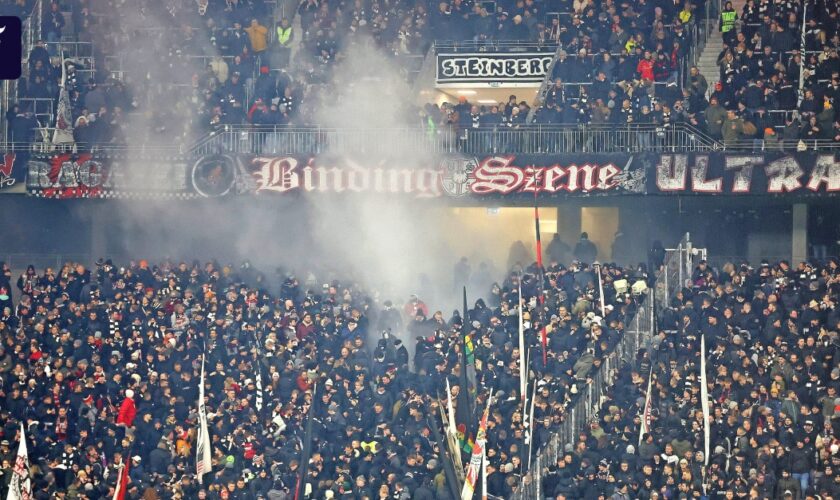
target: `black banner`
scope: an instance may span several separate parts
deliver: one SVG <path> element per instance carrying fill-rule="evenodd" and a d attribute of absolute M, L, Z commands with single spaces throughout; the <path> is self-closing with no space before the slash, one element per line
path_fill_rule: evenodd
<path fill-rule="evenodd" d="M 547 73 L 554 55 L 550 53 L 480 53 L 465 53 L 437 54 L 436 75 L 436 83 L 473 83 L 477 82 L 532 83 L 541 83 Z"/>
<path fill-rule="evenodd" d="M 195 159 L 175 158 L 142 159 L 134 158 L 96 157 L 89 154 L 64 154 L 29 159 L 27 166 L 26 190 L 32 195 L 55 198 L 168 197 L 188 198 L 239 195 L 287 196 L 295 194 L 346 195 L 355 194 L 481 200 L 503 199 L 516 200 L 579 197 L 627 195 L 712 195 L 745 196 L 752 195 L 795 196 L 840 193 L 840 163 L 834 154 L 784 153 L 751 154 L 694 153 L 690 154 L 495 155 L 480 157 L 462 155 L 446 155 L 435 164 L 414 165 L 408 160 L 389 164 L 339 156 L 300 157 L 291 155 L 211 155 Z M 8 161 L 0 173 L 9 177 L 13 163 Z"/>
<path fill-rule="evenodd" d="M 651 194 L 736 195 L 769 195 L 832 193 L 840 192 L 840 163 L 834 154 L 797 153 L 793 154 L 774 153 L 754 154 L 721 153 L 705 154 L 687 154 L 663 155 L 657 157 L 654 174 L 649 177 L 656 182 L 648 184 L 647 192 Z"/>
<path fill-rule="evenodd" d="M 197 196 L 186 178 L 190 163 L 182 159 L 172 158 L 160 158 L 148 159 L 103 155 L 63 153 L 57 155 L 34 157 L 28 162 L 26 172 L 26 189 L 29 194 L 41 197 L 66 199 L 77 198 L 113 198 L 117 197 L 158 198 L 188 198 Z"/>

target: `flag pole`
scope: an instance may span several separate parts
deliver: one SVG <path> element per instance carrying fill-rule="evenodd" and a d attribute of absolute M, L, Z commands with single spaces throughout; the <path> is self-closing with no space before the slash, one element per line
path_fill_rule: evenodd
<path fill-rule="evenodd" d="M 701 406 L 703 414 L 704 426 L 704 465 L 708 465 L 709 458 L 710 438 L 710 425 L 709 421 L 710 413 L 707 384 L 706 365 L 706 358 L 705 335 L 701 335 L 700 352 L 700 360 Z"/>
<path fill-rule="evenodd" d="M 212 467 L 212 454 L 208 428 L 205 404 L 204 400 L 205 396 L 205 356 L 203 353 L 202 357 L 198 404 L 198 432 L 196 438 L 196 474 L 199 484 L 202 484 L 203 476 L 209 473 Z"/>
<path fill-rule="evenodd" d="M 644 436 L 649 430 L 649 425 L 651 401 L 652 379 L 653 363 L 651 363 L 650 374 L 649 372 L 648 382 L 644 406 L 642 412 L 642 416 L 638 444 L 641 445 Z"/>
<path fill-rule="evenodd" d="M 480 474 L 482 465 L 482 455 L 487 442 L 486 435 L 487 423 L 489 416 L 489 411 L 492 400 L 493 392 L 491 388 L 479 425 L 478 431 L 473 445 L 472 452 L 460 498 L 463 500 L 471 500 L 473 496 L 478 475 Z"/>
<path fill-rule="evenodd" d="M 462 365 L 461 373 L 462 389 L 465 397 L 461 400 L 466 402 L 466 410 L 469 417 L 467 420 L 467 428 L 465 434 L 465 439 L 468 439 L 472 432 L 473 425 L 471 421 L 474 414 L 474 409 L 470 397 L 468 374 L 468 366 L 467 337 L 470 326 L 469 317 L 466 286 L 463 286 L 463 308 L 464 312 L 463 316 L 461 337 L 462 335 Z"/>
<path fill-rule="evenodd" d="M 32 487 L 29 469 L 28 451 L 26 442 L 25 429 L 23 422 L 21 420 L 20 427 L 20 434 L 18 450 L 13 468 L 7 496 L 7 500 L 23 500 L 32 498 Z"/>
<path fill-rule="evenodd" d="M 427 406 L 424 404 L 426 423 L 431 431 L 433 437 L 442 453 L 444 458 L 443 462 L 447 485 L 454 498 L 458 498 L 461 487 L 462 486 L 453 464 L 455 462 L 454 455 L 450 456 L 446 443 L 443 442 L 443 437 L 441 436 L 434 419 L 430 418 L 430 413 Z"/>
<path fill-rule="evenodd" d="M 531 471 L 531 462 L 533 454 L 532 452 L 533 448 L 534 438 L 533 418 L 534 414 L 534 405 L 536 396 L 537 384 L 533 384 L 532 394 L 530 402 L 529 420 L 528 429 L 529 450 L 528 453 L 528 470 Z"/>
<path fill-rule="evenodd" d="M 600 303 L 601 315 L 604 321 L 606 317 L 605 306 L 605 301 L 604 294 L 602 276 L 602 267 L 599 263 L 596 267 L 597 269 L 598 283 L 599 287 Z"/>
<path fill-rule="evenodd" d="M 547 364 L 547 334 L 543 319 L 543 307 L 545 298 L 543 294 L 544 280 L 544 273 L 542 255 L 541 235 L 537 192 L 537 170 L 534 168 L 533 173 L 534 199 L 535 233 L 536 237 L 536 258 L 538 270 L 538 298 L 540 325 L 540 335 L 542 347 L 543 369 Z"/>
<path fill-rule="evenodd" d="M 308 465 L 311 453 L 312 429 L 312 424 L 314 417 L 314 407 L 317 401 L 317 381 L 312 386 L 312 400 L 307 415 L 307 419 L 303 443 L 302 446 L 297 482 L 295 489 L 294 499 L 299 500 L 305 497 L 306 493 L 306 485 L 308 469 Z"/>
<path fill-rule="evenodd" d="M 520 397 L 522 405 L 523 417 L 526 408 L 527 400 L 527 387 L 528 369 L 525 358 L 525 354 L 526 346 L 525 342 L 523 313 L 524 307 L 524 302 L 522 298 L 521 278 L 518 288 L 518 301 L 519 305 L 518 324 L 519 348 L 520 374 Z"/>
<path fill-rule="evenodd" d="M 487 485 L 487 468 L 486 447 L 482 445 L 481 468 L 481 472 L 482 478 L 481 482 L 482 500 L 488 500 Z"/>

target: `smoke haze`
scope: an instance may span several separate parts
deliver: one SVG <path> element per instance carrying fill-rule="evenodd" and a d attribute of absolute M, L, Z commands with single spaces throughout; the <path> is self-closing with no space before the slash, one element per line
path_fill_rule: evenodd
<path fill-rule="evenodd" d="M 320 283 L 333 279 L 352 279 L 379 293 L 378 301 L 391 300 L 402 305 L 412 293 L 419 295 L 433 310 L 442 309 L 447 315 L 460 304 L 460 285 L 453 283 L 452 270 L 460 255 L 454 252 L 443 235 L 462 232 L 444 212 L 444 207 L 431 200 L 414 201 L 402 196 L 348 196 L 312 193 L 304 194 L 200 200 L 181 203 L 109 201 L 107 219 L 125 229 L 123 240 L 108 250 L 130 256 L 181 259 L 220 259 L 223 263 L 250 260 L 277 287 L 282 280 L 274 271 L 294 272 L 303 284 L 307 279 L 306 271 L 315 270 Z M 328 151 L 324 154 L 344 164 L 403 168 L 438 165 L 439 158 L 411 148 L 396 131 L 418 125 L 410 88 L 397 66 L 368 40 L 360 40 L 343 49 L 344 58 L 337 64 L 329 91 L 322 91 L 314 115 L 320 127 L 356 131 L 381 129 L 382 138 L 351 157 Z M 153 107 L 130 123 L 132 128 L 153 133 L 157 125 L 154 117 L 167 112 L 178 104 L 164 98 L 147 103 Z M 155 44 L 133 47 L 131 57 L 138 57 L 138 68 L 153 64 Z M 470 290 L 471 301 L 478 297 L 479 290 Z M 150 168 L 139 164 L 132 168 Z"/>

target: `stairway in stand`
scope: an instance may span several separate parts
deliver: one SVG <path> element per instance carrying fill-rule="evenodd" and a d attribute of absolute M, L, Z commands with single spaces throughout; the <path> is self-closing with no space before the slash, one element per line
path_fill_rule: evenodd
<path fill-rule="evenodd" d="M 708 93 L 713 93 L 715 83 L 720 80 L 720 71 L 717 62 L 717 58 L 723 49 L 722 35 L 719 31 L 719 17 L 714 23 L 711 34 L 698 61 L 697 65 L 700 72 L 707 80 L 709 87 Z M 740 21 L 746 0 L 733 0 L 732 3 Z"/>

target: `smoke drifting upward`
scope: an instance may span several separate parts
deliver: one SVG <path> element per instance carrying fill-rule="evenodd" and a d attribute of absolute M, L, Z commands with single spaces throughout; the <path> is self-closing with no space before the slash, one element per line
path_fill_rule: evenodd
<path fill-rule="evenodd" d="M 412 95 L 411 88 L 395 62 L 373 44 L 369 38 L 353 38 L 350 45 L 343 50 L 344 57 L 335 67 L 330 87 L 334 89 L 315 111 L 315 117 L 318 124 L 323 127 L 356 130 L 373 128 L 390 130 L 403 128 L 414 127 L 418 124 L 418 114 L 413 110 L 416 96 Z M 404 144 L 393 143 L 386 145 L 385 152 L 395 157 L 403 150 Z"/>
<path fill-rule="evenodd" d="M 447 317 L 455 307 L 460 309 L 460 284 L 453 283 L 452 270 L 459 257 L 448 245 L 446 235 L 463 233 L 443 205 L 429 199 L 413 201 L 409 196 L 390 195 L 300 193 L 281 195 L 247 196 L 187 202 L 108 202 L 107 225 L 120 228 L 109 243 L 109 255 L 139 258 L 185 260 L 215 258 L 224 263 L 249 260 L 268 277 L 270 287 L 278 287 L 283 278 L 274 272 L 278 269 L 295 272 L 302 284 L 310 285 L 308 271 L 314 271 L 319 285 L 333 279 L 353 280 L 378 293 L 379 302 L 389 299 L 400 305 L 415 293 L 433 309 L 442 309 Z M 398 66 L 369 41 L 353 40 L 342 51 L 343 56 L 312 115 L 319 126 L 359 132 L 359 137 L 371 139 L 361 132 L 376 128 L 382 137 L 351 156 L 332 150 L 318 157 L 329 163 L 386 168 L 435 167 L 441 158 L 417 148 L 399 130 L 419 126 L 414 97 Z M 179 113 L 188 117 L 196 105 L 164 92 L 161 85 L 154 92 L 155 97 L 142 103 L 146 111 L 132 120 L 128 127 L 149 136 L 157 136 L 160 117 Z M 160 65 L 159 54 L 173 47 L 166 38 L 147 38 L 134 45 L 123 46 L 120 53 L 136 67 L 155 72 Z M 155 21 L 122 12 L 124 31 L 138 30 Z M 187 61 L 182 73 L 187 78 L 202 71 Z M 150 82 L 143 81 L 131 89 L 138 94 Z M 470 290 L 471 301 L 488 290 Z M 295 151 L 279 151 L 275 154 L 294 155 Z M 138 162 L 133 168 L 150 168 Z M 124 4 L 126 9 L 133 10 L 132 4 Z"/>
<path fill-rule="evenodd" d="M 429 200 L 414 202 L 405 197 L 351 196 L 330 199 L 312 193 L 309 197 L 315 221 L 314 235 L 317 246 L 326 249 L 337 249 L 341 255 L 335 257 L 362 282 L 398 303 L 407 299 L 410 294 L 417 294 L 433 307 L 456 303 L 446 299 L 458 297 L 453 291 L 451 271 L 457 257 L 451 253 L 441 235 L 446 229 L 441 208 Z M 418 115 L 414 106 L 415 98 L 399 67 L 367 38 L 357 38 L 343 52 L 344 58 L 335 69 L 331 87 L 335 89 L 314 113 L 320 126 L 358 132 L 362 140 L 370 140 L 371 136 L 360 132 L 373 129 L 381 131 L 365 153 L 343 158 L 344 162 L 367 166 L 431 167 L 438 164 L 439 158 L 425 151 L 414 148 L 408 136 L 399 131 L 418 126 Z"/>
<path fill-rule="evenodd" d="M 91 28 L 91 38 L 97 52 L 106 57 L 100 57 L 98 70 L 100 83 L 116 71 L 121 82 L 106 80 L 107 92 L 125 99 L 113 99 L 114 107 L 120 106 L 123 115 L 116 120 L 115 139 L 135 146 L 141 143 L 151 147 L 163 144 L 171 145 L 192 140 L 199 132 L 195 119 L 202 97 L 199 93 L 201 80 L 205 77 L 207 64 L 218 53 L 204 32 L 191 28 L 188 13 L 163 9 L 158 2 L 136 1 L 113 2 L 109 11 L 98 17 L 100 23 Z M 125 94 L 119 91 L 119 84 L 125 88 Z M 98 113 L 99 109 L 89 109 L 89 113 Z"/>

